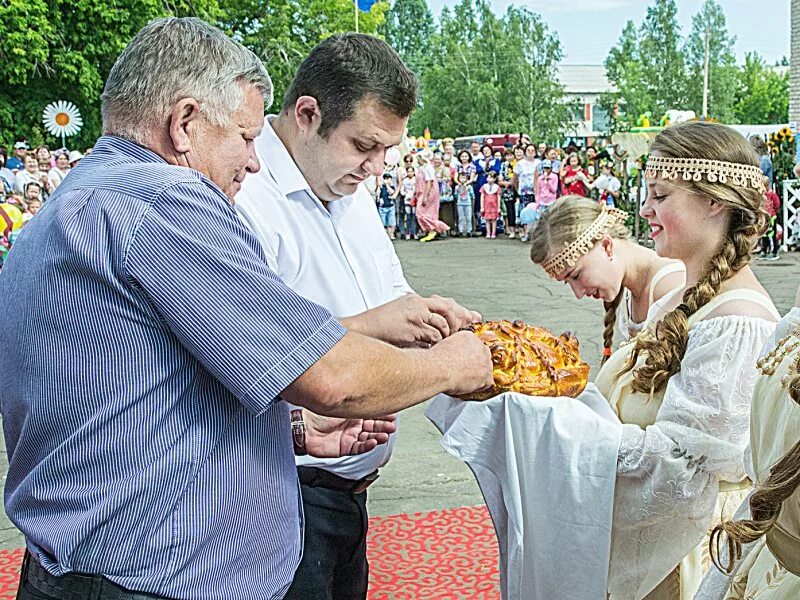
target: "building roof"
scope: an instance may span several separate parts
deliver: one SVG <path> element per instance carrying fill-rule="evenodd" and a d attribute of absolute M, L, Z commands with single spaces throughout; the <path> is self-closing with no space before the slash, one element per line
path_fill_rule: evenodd
<path fill-rule="evenodd" d="M 606 92 L 615 91 L 615 87 L 608 80 L 606 76 L 606 70 L 604 65 L 565 65 L 563 64 L 558 67 L 560 83 L 563 85 L 567 94 L 600 94 Z"/>

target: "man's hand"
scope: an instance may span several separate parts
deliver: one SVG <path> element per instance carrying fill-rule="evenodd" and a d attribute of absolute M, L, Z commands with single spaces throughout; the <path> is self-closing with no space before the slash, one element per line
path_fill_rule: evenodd
<path fill-rule="evenodd" d="M 451 377 L 450 388 L 444 392 L 451 395 L 462 395 L 488 388 L 493 384 L 493 364 L 489 348 L 473 332 L 458 332 L 427 351 L 438 356 L 435 360 L 450 366 Z"/>
<path fill-rule="evenodd" d="M 347 419 L 324 417 L 303 409 L 303 415 L 306 431 L 306 449 L 309 455 L 319 458 L 337 458 L 342 456 L 363 454 L 388 441 L 390 434 L 396 431 L 396 415 L 390 415 L 376 419 Z"/>
<path fill-rule="evenodd" d="M 470 323 L 481 320 L 481 315 L 460 305 L 450 298 L 443 298 L 436 295 L 426 298 L 413 294 L 409 294 L 356 316 L 341 320 L 344 326 L 357 332 L 401 347 L 416 346 L 426 347 L 436 343 L 461 329 Z"/>

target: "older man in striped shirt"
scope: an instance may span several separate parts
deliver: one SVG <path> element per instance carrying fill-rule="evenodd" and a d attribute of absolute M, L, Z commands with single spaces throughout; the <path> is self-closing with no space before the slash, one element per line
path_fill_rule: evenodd
<path fill-rule="evenodd" d="M 473 334 L 455 334 L 428 350 L 402 350 L 344 329 L 327 311 L 295 294 L 268 268 L 258 242 L 239 221 L 231 202 L 246 174 L 260 169 L 252 145 L 263 125 L 264 102 L 272 93 L 264 65 L 250 52 L 198 19 L 170 19 L 153 21 L 134 38 L 112 68 L 102 99 L 104 134 L 91 154 L 67 177 L 38 216 L 22 232 L 0 278 L 0 299 L 24 308 L 22 315 L 0 317 L 0 338 L 7 367 L 1 406 L 9 466 L 5 495 L 7 513 L 25 535 L 28 548 L 18 598 L 73 598 L 278 599 L 284 595 L 300 558 L 303 521 L 293 453 L 307 451 L 321 457 L 366 452 L 385 440 L 394 429 L 392 418 L 379 418 L 442 392 L 465 393 L 491 383 L 491 359 Z M 282 399 L 302 408 L 293 416 Z"/>

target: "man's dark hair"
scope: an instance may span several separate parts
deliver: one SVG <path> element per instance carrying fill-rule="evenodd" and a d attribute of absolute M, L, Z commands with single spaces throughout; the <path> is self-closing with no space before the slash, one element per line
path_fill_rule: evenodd
<path fill-rule="evenodd" d="M 282 111 L 290 110 L 301 96 L 310 96 L 316 99 L 320 107 L 322 119 L 318 134 L 326 139 L 338 125 L 354 116 L 358 102 L 370 96 L 396 115 L 403 118 L 408 117 L 416 106 L 417 78 L 403 63 L 399 56 L 386 42 L 366 34 L 345 33 L 331 36 L 316 46 L 300 66 L 284 97 Z"/>

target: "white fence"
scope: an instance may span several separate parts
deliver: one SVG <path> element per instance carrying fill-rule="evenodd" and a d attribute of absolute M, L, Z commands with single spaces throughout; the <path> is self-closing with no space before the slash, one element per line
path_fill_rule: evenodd
<path fill-rule="evenodd" d="M 800 248 L 800 180 L 796 179 L 787 179 L 782 182 L 783 188 L 783 215 L 784 231 L 782 249 L 785 251 L 789 249 L 796 249 Z"/>

